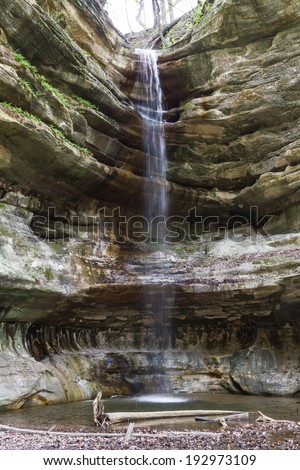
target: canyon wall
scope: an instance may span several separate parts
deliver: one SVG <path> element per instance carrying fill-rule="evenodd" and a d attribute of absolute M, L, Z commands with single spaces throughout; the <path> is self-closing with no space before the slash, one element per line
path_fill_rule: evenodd
<path fill-rule="evenodd" d="M 166 103 L 165 126 L 169 160 L 168 181 L 164 183 L 169 196 L 170 214 L 182 228 L 165 247 L 140 242 L 130 221 L 118 234 L 121 221 L 145 214 L 145 169 L 142 140 L 142 122 L 134 104 L 141 98 L 136 80 L 139 66 L 137 53 L 109 22 L 98 0 L 2 0 L 0 15 L 0 301 L 0 407 L 17 408 L 32 402 L 51 403 L 92 398 L 100 388 L 106 396 L 144 391 L 207 391 L 258 394 L 294 395 L 300 392 L 299 256 L 300 150 L 299 132 L 300 114 L 299 2 L 255 0 L 217 0 L 202 22 L 158 58 Z M 171 299 L 166 314 L 157 320 L 146 302 L 148 294 Z M 164 331 L 167 339 L 162 346 L 158 332 Z"/>

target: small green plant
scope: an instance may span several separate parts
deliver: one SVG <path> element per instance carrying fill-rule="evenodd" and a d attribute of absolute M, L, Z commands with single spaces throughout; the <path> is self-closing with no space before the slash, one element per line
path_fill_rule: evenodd
<path fill-rule="evenodd" d="M 39 255 L 39 249 L 37 248 L 35 248 L 33 254 L 34 257 L 38 257 Z"/>
<path fill-rule="evenodd" d="M 95 105 L 89 101 L 78 96 L 75 95 L 73 96 L 74 100 L 75 100 L 81 104 L 85 106 L 89 107 L 93 109 L 97 109 L 97 106 Z"/>
<path fill-rule="evenodd" d="M 52 18 L 59 23 L 63 20 L 64 20 L 64 14 L 62 10 L 56 10 L 51 13 Z"/>
<path fill-rule="evenodd" d="M 54 125 L 50 124 L 49 126 L 52 131 L 58 136 L 62 138 L 63 140 L 67 140 L 66 136 L 64 135 L 62 131 L 55 127 Z"/>
<path fill-rule="evenodd" d="M 211 0 L 202 0 L 202 4 L 199 5 L 193 14 L 193 21 L 194 25 L 197 25 L 203 18 L 210 9 L 211 9 L 212 5 Z"/>
<path fill-rule="evenodd" d="M 47 90 L 55 94 L 66 107 L 72 107 L 72 105 L 70 102 L 62 92 L 55 87 L 51 85 L 43 75 L 39 74 L 37 75 L 43 87 Z"/>
<path fill-rule="evenodd" d="M 64 135 L 62 131 L 61 131 L 53 125 L 49 125 L 50 129 L 54 132 L 54 134 L 62 139 L 67 143 L 74 147 L 80 151 L 87 154 L 91 156 L 93 155 L 87 148 L 79 146 L 79 145 L 70 140 Z"/>
<path fill-rule="evenodd" d="M 44 272 L 45 277 L 47 281 L 50 281 L 54 279 L 54 275 L 51 269 L 52 268 L 46 268 Z"/>
<path fill-rule="evenodd" d="M 13 54 L 15 58 L 19 63 L 21 65 L 27 69 L 30 70 L 35 73 L 39 73 L 38 72 L 37 68 L 30 63 L 22 54 L 18 52 L 14 52 Z"/>
<path fill-rule="evenodd" d="M 92 54 L 86 50 L 87 49 L 82 48 L 82 51 L 87 57 L 92 58 Z"/>
<path fill-rule="evenodd" d="M 202 7 L 200 4 L 197 9 L 193 15 L 193 24 L 195 25 L 199 23 L 203 18 L 204 17 L 204 13 L 202 11 Z"/>
<path fill-rule="evenodd" d="M 177 42 L 178 39 L 174 38 L 170 38 L 167 44 L 168 45 L 163 45 L 163 48 L 169 47 L 173 45 Z"/>
<path fill-rule="evenodd" d="M 73 24 L 67 24 L 66 29 L 66 31 L 70 38 L 71 35 L 72 37 L 73 32 L 74 34 L 75 28 Z"/>
<path fill-rule="evenodd" d="M 58 136 L 62 139 L 67 143 L 74 147 L 80 151 L 87 154 L 92 156 L 93 154 L 87 148 L 79 146 L 79 145 L 70 140 L 64 135 L 62 131 L 61 131 L 53 125 L 49 125 L 49 126 L 56 136 Z"/>
<path fill-rule="evenodd" d="M 6 208 L 6 204 L 4 203 L 0 203 L 0 209 L 2 209 Z"/>
<path fill-rule="evenodd" d="M 30 83 L 26 80 L 22 78 L 19 78 L 19 80 L 22 84 L 30 93 L 33 97 L 37 98 L 43 95 L 42 94 L 42 93 L 38 91 L 35 91 L 32 87 Z"/>

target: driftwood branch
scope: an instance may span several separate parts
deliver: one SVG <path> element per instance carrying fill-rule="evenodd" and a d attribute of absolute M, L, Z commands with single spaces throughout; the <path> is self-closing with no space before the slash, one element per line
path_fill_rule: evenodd
<path fill-rule="evenodd" d="M 274 419 L 263 414 L 262 412 L 258 411 L 257 411 L 260 416 L 256 419 L 256 422 L 273 423 L 291 423 L 300 425 L 300 422 L 297 423 L 297 422 L 289 420 Z"/>
<path fill-rule="evenodd" d="M 109 424 L 110 420 L 108 416 L 105 412 L 104 409 L 104 405 L 102 401 L 101 402 L 102 396 L 102 392 L 99 392 L 93 402 L 93 411 L 94 421 L 96 425 L 102 429 L 109 427 Z"/>
<path fill-rule="evenodd" d="M 228 425 L 225 420 L 224 418 L 220 418 L 218 421 L 219 425 L 223 427 L 224 428 L 228 427 Z"/>

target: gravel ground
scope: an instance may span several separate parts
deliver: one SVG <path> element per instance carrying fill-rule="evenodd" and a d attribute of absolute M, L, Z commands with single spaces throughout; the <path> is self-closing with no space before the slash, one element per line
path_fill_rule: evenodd
<path fill-rule="evenodd" d="M 106 450 L 128 449 L 132 450 L 141 449 L 145 450 L 166 449 L 182 449 L 187 450 L 191 449 L 216 450 L 257 450 L 261 449 L 268 450 L 274 449 L 295 450 L 300 450 L 300 426 L 295 423 L 277 423 L 275 424 L 251 424 L 240 427 L 231 427 L 219 430 L 220 436 L 216 437 L 200 436 L 194 436 L 192 431 L 186 436 L 167 437 L 169 432 L 165 432 L 166 436 L 162 438 L 156 437 L 158 431 L 148 428 L 135 430 L 134 433 L 151 433 L 154 437 L 133 437 L 128 443 L 124 442 L 124 433 L 126 429 L 119 429 L 121 437 L 110 437 L 106 438 L 94 436 L 78 436 L 73 437 L 60 435 L 43 435 L 5 431 L 0 431 L 0 449 L 5 450 L 25 449 L 30 450 L 42 449 L 81 450 Z M 54 431 L 87 432 L 97 432 L 95 427 L 76 427 L 62 428 L 57 426 Z"/>

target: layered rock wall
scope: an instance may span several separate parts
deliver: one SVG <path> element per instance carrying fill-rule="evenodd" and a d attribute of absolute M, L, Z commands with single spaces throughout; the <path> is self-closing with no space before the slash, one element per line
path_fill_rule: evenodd
<path fill-rule="evenodd" d="M 230 0 L 216 1 L 204 21 L 158 59 L 166 101 L 166 131 L 169 165 L 167 182 L 156 181 L 166 186 L 170 200 L 170 216 L 177 216 L 182 229 L 165 248 L 138 242 L 132 227 L 117 234 L 119 217 L 143 215 L 146 200 L 152 194 L 145 194 L 141 120 L 134 106 L 139 95 L 137 55 L 108 21 L 99 2 L 79 0 L 2 0 L 0 15 L 0 127 L 0 313 L 1 328 L 0 361 L 1 367 L 0 406 L 21 407 L 25 402 L 51 403 L 92 398 L 100 388 L 106 395 L 142 391 L 177 390 L 292 395 L 300 391 L 299 306 L 299 173 L 300 63 L 297 45 L 300 27 L 299 2 L 236 1 Z M 150 292 L 169 301 L 169 310 L 158 320 L 146 303 Z M 162 347 L 161 330 L 167 339 Z"/>

